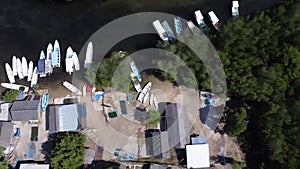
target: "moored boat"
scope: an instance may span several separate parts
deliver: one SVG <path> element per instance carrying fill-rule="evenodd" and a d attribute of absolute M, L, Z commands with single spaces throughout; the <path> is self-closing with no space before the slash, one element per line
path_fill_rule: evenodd
<path fill-rule="evenodd" d="M 17 61 L 16 56 L 13 56 L 12 61 L 12 67 L 13 75 L 16 76 L 18 75 L 17 66 Z"/>
<path fill-rule="evenodd" d="M 21 90 L 23 87 L 24 90 L 22 91 L 27 92 L 29 91 L 29 87 L 22 85 L 7 83 L 1 83 L 1 85 L 2 87 L 14 90 Z"/>
<path fill-rule="evenodd" d="M 192 32 L 194 31 L 195 27 L 194 23 L 190 20 L 191 21 L 187 21 L 187 24 L 189 28 Z"/>
<path fill-rule="evenodd" d="M 80 70 L 80 66 L 78 56 L 76 52 L 73 52 L 73 62 L 75 71 L 79 71 Z"/>
<path fill-rule="evenodd" d="M 32 74 L 31 85 L 29 86 L 34 87 L 35 87 L 37 83 L 38 79 L 38 76 L 37 67 L 35 67 Z"/>
<path fill-rule="evenodd" d="M 200 10 L 198 10 L 194 12 L 195 17 L 196 21 L 200 28 L 204 33 L 207 33 L 207 30 L 206 25 L 204 21 L 204 18 Z"/>
<path fill-rule="evenodd" d="M 174 19 L 174 23 L 175 29 L 177 35 L 182 35 L 183 33 L 183 28 L 181 20 L 179 17 L 175 17 Z"/>
<path fill-rule="evenodd" d="M 5 66 L 8 79 L 10 83 L 15 83 L 15 79 L 13 73 L 13 72 L 9 64 L 7 63 L 5 63 Z"/>
<path fill-rule="evenodd" d="M 61 55 L 60 48 L 59 44 L 57 40 L 55 40 L 53 48 L 53 51 L 51 55 L 51 63 L 52 67 L 60 67 L 61 65 Z"/>
<path fill-rule="evenodd" d="M 237 1 L 232 1 L 232 15 L 234 19 L 240 18 L 239 17 L 239 2 Z"/>
<path fill-rule="evenodd" d="M 17 71 L 19 79 L 20 80 L 22 80 L 24 78 L 22 70 L 22 63 L 20 59 L 18 57 L 16 63 L 17 61 Z"/>
<path fill-rule="evenodd" d="M 149 95 L 149 94 L 151 87 L 152 83 L 150 82 L 148 82 L 143 88 L 141 92 L 139 94 L 137 100 L 138 101 L 142 103 L 146 103 L 147 99 L 147 98 Z"/>
<path fill-rule="evenodd" d="M 137 67 L 133 61 L 130 63 L 130 65 L 131 69 L 134 74 L 134 75 L 140 83 L 142 81 L 142 77 Z"/>
<path fill-rule="evenodd" d="M 31 81 L 33 72 L 33 63 L 31 60 L 29 63 L 28 72 L 27 81 Z"/>
<path fill-rule="evenodd" d="M 93 52 L 93 46 L 92 42 L 89 42 L 87 48 L 86 53 L 86 57 L 84 65 L 84 68 L 89 68 L 92 62 Z"/>
<path fill-rule="evenodd" d="M 65 87 L 72 92 L 78 95 L 82 95 L 82 92 L 76 87 L 70 83 L 66 81 L 64 81 L 63 84 L 64 88 Z"/>
<path fill-rule="evenodd" d="M 53 47 L 51 43 L 49 43 L 47 47 L 46 58 L 47 60 L 51 60 L 51 55 L 53 51 Z"/>
<path fill-rule="evenodd" d="M 161 24 L 159 20 L 156 20 L 152 23 L 156 31 L 160 37 L 163 41 L 168 41 L 168 39 L 167 34 L 165 30 Z"/>
<path fill-rule="evenodd" d="M 24 77 L 28 76 L 28 66 L 27 61 L 25 57 L 22 57 L 22 72 Z"/>
<path fill-rule="evenodd" d="M 65 65 L 66 69 L 65 67 L 67 74 L 68 72 L 71 76 L 71 74 L 73 71 L 73 64 L 74 66 L 73 57 L 73 51 L 71 47 L 68 47 L 67 49 L 65 61 L 66 67 Z"/>
<path fill-rule="evenodd" d="M 174 33 L 170 27 L 167 21 L 163 21 L 162 24 L 163 27 L 167 34 L 168 40 L 171 41 L 177 40 L 176 39 Z"/>
<path fill-rule="evenodd" d="M 45 56 L 44 51 L 41 51 L 40 53 L 40 57 L 39 57 L 37 70 L 39 75 L 41 76 L 39 77 L 46 77 L 45 70 Z"/>
<path fill-rule="evenodd" d="M 209 17 L 209 18 L 214 27 L 218 32 L 219 30 L 219 19 L 218 18 L 213 11 L 211 11 L 208 13 Z"/>

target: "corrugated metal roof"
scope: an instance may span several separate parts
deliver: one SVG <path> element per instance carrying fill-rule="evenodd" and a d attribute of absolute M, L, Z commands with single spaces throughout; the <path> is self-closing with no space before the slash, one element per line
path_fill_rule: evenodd
<path fill-rule="evenodd" d="M 13 123 L 9 122 L 0 122 L 0 146 L 5 148 L 10 146 L 10 142 L 13 135 Z"/>
<path fill-rule="evenodd" d="M 13 102 L 12 106 L 10 110 L 11 117 L 13 121 L 23 121 L 36 120 L 39 118 L 40 108 L 40 99 L 38 100 L 31 100 L 17 101 Z"/>
<path fill-rule="evenodd" d="M 50 165 L 48 164 L 41 164 L 33 163 L 29 163 L 27 164 L 20 164 L 20 169 L 49 169 L 50 167 Z"/>
<path fill-rule="evenodd" d="M 11 120 L 9 114 L 9 109 L 11 105 L 10 103 L 4 103 L 0 105 L 0 120 L 3 121 L 7 121 Z"/>
<path fill-rule="evenodd" d="M 74 131 L 78 129 L 78 119 L 77 104 L 71 104 L 69 105 L 64 105 L 60 107 L 57 109 L 58 113 L 58 114 L 59 128 L 58 126 L 59 131 Z"/>
<path fill-rule="evenodd" d="M 207 144 L 198 144 L 194 145 L 186 145 L 186 149 L 187 163 L 187 168 L 203 168 L 210 167 L 209 154 L 209 145 Z"/>

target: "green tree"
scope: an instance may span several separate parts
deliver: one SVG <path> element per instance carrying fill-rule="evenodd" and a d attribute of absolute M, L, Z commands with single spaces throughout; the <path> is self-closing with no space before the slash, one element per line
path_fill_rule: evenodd
<path fill-rule="evenodd" d="M 148 114 L 147 124 L 153 125 L 159 123 L 161 119 L 161 115 L 159 111 L 151 110 L 150 111 L 149 109 Z"/>
<path fill-rule="evenodd" d="M 17 90 L 10 90 L 6 92 L 3 98 L 4 101 L 7 102 L 11 102 L 15 100 L 16 100 L 16 99 L 20 92 Z"/>
<path fill-rule="evenodd" d="M 55 169 L 77 169 L 83 166 L 84 160 L 84 144 L 86 139 L 85 135 L 77 133 L 66 133 L 66 134 L 59 137 L 57 142 L 55 146 L 51 151 L 51 167 Z"/>
<path fill-rule="evenodd" d="M 247 117 L 247 112 L 245 108 L 240 108 L 233 110 L 227 113 L 226 122 L 226 124 L 224 128 L 225 132 L 230 136 L 234 136 L 233 137 L 237 136 L 241 133 L 245 131 L 247 127 L 244 121 Z"/>

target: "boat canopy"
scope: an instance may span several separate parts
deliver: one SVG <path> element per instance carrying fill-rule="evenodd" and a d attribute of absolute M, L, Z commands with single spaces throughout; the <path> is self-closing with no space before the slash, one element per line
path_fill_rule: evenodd
<path fill-rule="evenodd" d="M 39 59 L 38 62 L 38 73 L 44 73 L 45 69 L 45 59 Z"/>
<path fill-rule="evenodd" d="M 52 66 L 57 66 L 58 64 L 58 53 L 56 52 L 52 52 L 51 55 L 51 62 Z"/>
<path fill-rule="evenodd" d="M 232 1 L 232 7 L 239 7 L 239 2 L 237 1 Z"/>
<path fill-rule="evenodd" d="M 210 19 L 212 22 L 214 24 L 218 22 L 219 22 L 219 20 L 213 11 L 211 11 L 207 14 L 209 14 Z"/>
<path fill-rule="evenodd" d="M 200 10 L 198 10 L 194 12 L 196 19 L 196 20 L 198 24 L 202 21 L 201 20 L 205 19 L 204 18 Z"/>

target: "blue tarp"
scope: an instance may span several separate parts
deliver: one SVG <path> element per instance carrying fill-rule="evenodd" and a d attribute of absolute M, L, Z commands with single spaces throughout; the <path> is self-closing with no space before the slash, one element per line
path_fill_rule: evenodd
<path fill-rule="evenodd" d="M 207 139 L 203 137 L 193 137 L 192 136 L 191 141 L 193 145 L 196 144 L 203 144 L 207 143 Z"/>
<path fill-rule="evenodd" d="M 203 106 L 207 107 L 205 106 L 210 106 L 215 104 L 215 100 L 212 98 L 205 98 L 204 101 L 205 105 Z"/>
<path fill-rule="evenodd" d="M 39 59 L 38 62 L 38 73 L 44 73 L 45 69 L 45 59 Z"/>
<path fill-rule="evenodd" d="M 28 146 L 28 158 L 34 158 L 36 154 L 36 147 L 35 143 L 30 143 Z"/>
<path fill-rule="evenodd" d="M 94 99 L 95 102 L 98 102 L 101 98 L 102 97 L 106 94 L 104 92 L 102 93 L 95 94 Z"/>
<path fill-rule="evenodd" d="M 20 137 L 20 128 L 17 128 L 17 130 L 14 136 L 15 137 Z"/>
<path fill-rule="evenodd" d="M 22 90 L 19 94 L 19 100 L 23 100 L 24 98 L 24 92 Z"/>
<path fill-rule="evenodd" d="M 129 153 L 125 153 L 121 155 L 120 158 L 121 161 L 131 161 L 135 160 L 134 154 Z"/>

